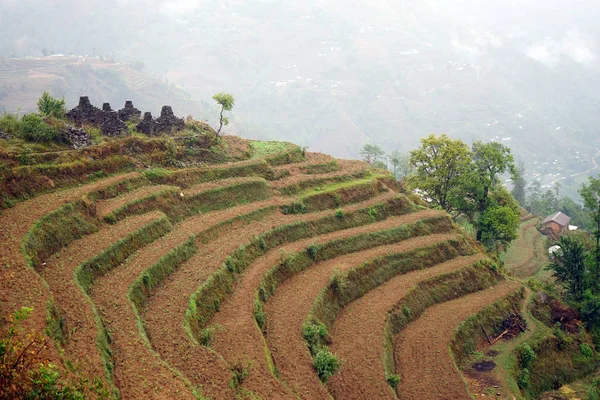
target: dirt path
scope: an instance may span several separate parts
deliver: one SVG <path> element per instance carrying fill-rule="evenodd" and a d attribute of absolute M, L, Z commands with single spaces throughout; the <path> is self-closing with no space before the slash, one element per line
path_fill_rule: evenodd
<path fill-rule="evenodd" d="M 88 299 L 74 281 L 74 272 L 79 265 L 108 248 L 115 242 L 147 224 L 162 217 L 162 213 L 155 212 L 144 215 L 128 218 L 121 223 L 103 229 L 96 233 L 75 241 L 49 259 L 41 275 L 46 281 L 64 320 L 67 333 L 64 348 L 69 359 L 91 376 L 102 377 L 104 373 L 101 359 L 97 349 L 96 339 L 98 332 L 92 307 Z"/>
<path fill-rule="evenodd" d="M 429 308 L 415 321 L 409 324 L 396 338 L 395 353 L 395 358 L 397 369 L 400 375 L 399 391 L 403 399 L 428 399 L 432 398 L 457 400 L 461 399 L 470 400 L 466 386 L 454 364 L 449 352 L 448 347 L 456 329 L 464 319 L 506 296 L 518 288 L 520 284 L 513 281 L 504 281 L 492 288 L 465 296 L 455 300 L 439 304 Z"/>
<path fill-rule="evenodd" d="M 357 253 L 346 255 L 314 265 L 309 269 L 297 274 L 277 288 L 275 294 L 266 305 L 265 310 L 268 316 L 267 343 L 272 353 L 274 362 L 281 379 L 302 399 L 330 399 L 330 395 L 326 387 L 322 385 L 312 366 L 312 358 L 301 335 L 301 327 L 313 304 L 320 291 L 326 286 L 334 270 L 338 268 L 343 271 L 356 267 L 367 261 L 381 256 L 401 253 L 455 238 L 457 234 L 438 234 L 425 237 L 418 237 L 406 240 L 396 244 L 378 247 Z"/>
<path fill-rule="evenodd" d="M 370 232 L 393 228 L 409 221 L 441 214 L 437 211 L 429 210 L 419 213 L 398 217 L 391 217 L 386 220 L 365 226 L 340 231 L 295 242 L 270 251 L 250 265 L 237 284 L 233 293 L 226 302 L 221 305 L 221 310 L 210 323 L 220 325 L 225 328 L 216 334 L 213 347 L 218 352 L 222 354 L 229 364 L 234 364 L 248 360 L 253 362 L 252 370 L 243 383 L 243 387 L 263 398 L 294 398 L 293 394 L 275 377 L 270 373 L 265 356 L 265 346 L 264 339 L 256 324 L 253 314 L 253 307 L 256 291 L 265 273 L 279 261 L 282 251 L 292 253 L 304 248 L 315 241 L 323 242 Z"/>
<path fill-rule="evenodd" d="M 481 253 L 473 256 L 460 257 L 429 268 L 397 276 L 349 305 L 340 313 L 331 330 L 331 334 L 333 342 L 330 346 L 331 351 L 344 361 L 339 374 L 334 375 L 328 382 L 328 387 L 335 399 L 396 399 L 395 395 L 385 380 L 383 362 L 383 330 L 385 325 L 387 312 L 418 283 L 436 276 L 449 273 L 472 264 L 484 257 Z M 422 396 L 421 399 L 437 397 Z M 417 367 L 413 367 L 416 372 L 420 371 Z"/>
<path fill-rule="evenodd" d="M 538 232 L 536 227 L 539 219 L 535 218 L 522 223 L 520 228 L 519 237 L 509 248 L 503 257 L 506 267 L 515 276 L 522 279 L 530 277 L 542 271 L 543 267 L 550 261 L 544 249 L 541 248 L 539 241 L 543 240 L 542 235 Z"/>
<path fill-rule="evenodd" d="M 202 192 L 210 190 L 233 185 L 246 182 L 250 182 L 260 180 L 263 178 L 257 177 L 249 177 L 229 178 L 220 180 L 204 182 L 199 184 L 194 185 L 182 191 L 185 196 L 190 196 Z M 271 182 L 268 183 L 271 185 Z"/>
<path fill-rule="evenodd" d="M 0 324 L 6 316 L 22 306 L 34 307 L 34 311 L 28 321 L 29 325 L 38 328 L 45 325 L 46 315 L 46 305 L 51 296 L 42 278 L 33 270 L 27 266 L 21 251 L 21 242 L 24 236 L 35 222 L 46 214 L 55 210 L 64 204 L 79 198 L 85 194 L 121 181 L 137 177 L 140 173 L 130 173 L 119 175 L 98 181 L 92 184 L 42 195 L 20 203 L 11 208 L 2 210 L 0 217 Z M 48 358 L 55 360 L 60 359 L 52 342 L 49 347 Z"/>
<path fill-rule="evenodd" d="M 239 207 L 196 216 L 177 224 L 171 232 L 139 251 L 125 262 L 105 276 L 99 279 L 94 286 L 92 298 L 96 304 L 111 335 L 115 362 L 115 382 L 124 398 L 186 398 L 192 395 L 184 381 L 174 370 L 153 351 L 141 336 L 137 325 L 135 312 L 127 297 L 129 288 L 142 272 L 154 264 L 172 249 L 188 240 L 191 234 L 196 234 L 213 225 L 236 216 L 241 212 L 247 212 L 270 205 L 274 201 L 270 200 L 262 203 L 253 203 Z"/>
<path fill-rule="evenodd" d="M 117 197 L 106 200 L 101 200 L 96 203 L 96 210 L 99 217 L 102 218 L 126 204 L 135 200 L 139 200 L 166 189 L 175 188 L 175 186 L 161 185 L 154 186 L 145 186 Z"/>

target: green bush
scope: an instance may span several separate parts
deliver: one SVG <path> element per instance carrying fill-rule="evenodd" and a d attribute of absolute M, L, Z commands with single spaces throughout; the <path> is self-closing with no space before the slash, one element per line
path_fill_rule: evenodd
<path fill-rule="evenodd" d="M 41 115 L 53 117 L 58 118 L 63 118 L 66 113 L 65 102 L 64 98 L 60 100 L 53 97 L 46 91 L 44 91 L 41 98 L 38 101 L 38 109 Z"/>
<path fill-rule="evenodd" d="M 337 357 L 327 349 L 324 348 L 318 351 L 313 361 L 313 366 L 322 382 L 326 382 L 340 367 L 340 363 Z"/>
<path fill-rule="evenodd" d="M 399 375 L 395 374 L 391 374 L 386 376 L 386 380 L 388 384 L 389 384 L 391 388 L 396 389 L 397 386 L 400 381 L 400 379 Z"/>
<path fill-rule="evenodd" d="M 528 387 L 529 385 L 529 370 L 525 368 L 520 371 L 518 375 L 517 382 L 518 385 L 520 389 L 524 389 Z"/>
<path fill-rule="evenodd" d="M 343 209 L 339 208 L 335 211 L 335 214 L 336 218 L 341 219 L 345 218 L 344 217 L 344 213 Z"/>
<path fill-rule="evenodd" d="M 4 113 L 0 117 L 0 131 L 13 135 L 19 135 L 21 132 L 21 122 L 17 115 Z"/>
<path fill-rule="evenodd" d="M 531 347 L 527 344 L 525 344 L 522 349 L 520 353 L 519 361 L 522 368 L 525 369 L 529 368 L 529 367 L 535 358 L 535 353 Z"/>
<path fill-rule="evenodd" d="M 317 252 L 318 246 L 314 243 L 307 247 L 307 252 L 310 258 L 314 261 L 318 260 L 317 259 Z"/>
<path fill-rule="evenodd" d="M 587 358 L 591 358 L 593 355 L 592 349 L 590 347 L 587 343 L 581 343 L 580 346 L 580 351 L 583 356 Z"/>
<path fill-rule="evenodd" d="M 311 322 L 303 324 L 302 329 L 302 336 L 309 346 L 310 351 L 313 355 L 317 352 L 320 343 L 324 341 L 328 334 L 327 328 L 324 323 L 317 323 Z"/>
<path fill-rule="evenodd" d="M 26 114 L 21 121 L 21 135 L 23 139 L 35 142 L 45 142 L 56 141 L 58 138 L 58 131 L 50 125 L 46 124 L 44 120 L 41 116 L 34 114 Z"/>

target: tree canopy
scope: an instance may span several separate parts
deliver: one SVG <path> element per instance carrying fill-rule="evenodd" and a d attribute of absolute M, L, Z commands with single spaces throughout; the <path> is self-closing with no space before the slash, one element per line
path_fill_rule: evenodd
<path fill-rule="evenodd" d="M 64 98 L 59 100 L 53 97 L 46 91 L 44 91 L 41 97 L 38 101 L 38 110 L 42 116 L 48 116 L 58 118 L 63 118 L 66 113 L 65 102 Z"/>
<path fill-rule="evenodd" d="M 414 173 L 409 177 L 408 182 L 411 188 L 423 190 L 433 202 L 448 212 L 456 212 L 456 207 L 451 198 L 455 195 L 462 177 L 468 170 L 471 162 L 471 154 L 466 144 L 460 140 L 454 140 L 445 135 L 436 136 L 431 135 L 422 139 L 420 148 L 410 152 L 410 164 L 414 169 Z"/>
<path fill-rule="evenodd" d="M 223 115 L 224 111 L 231 111 L 235 103 L 235 98 L 230 94 L 221 92 L 214 95 L 213 98 L 221 107 L 219 125 L 217 132 L 219 134 L 221 131 L 223 126 L 229 125 L 229 119 Z"/>
<path fill-rule="evenodd" d="M 376 145 L 370 144 L 365 144 L 360 151 L 360 155 L 364 161 L 371 165 L 382 158 L 385 154 L 385 151 Z"/>

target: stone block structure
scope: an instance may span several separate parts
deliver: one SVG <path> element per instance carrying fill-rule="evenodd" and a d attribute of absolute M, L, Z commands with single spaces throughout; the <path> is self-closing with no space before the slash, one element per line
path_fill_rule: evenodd
<path fill-rule="evenodd" d="M 125 121 L 136 121 L 140 120 L 142 112 L 133 106 L 133 105 L 132 101 L 128 100 L 125 104 L 124 108 L 118 111 L 118 115 L 120 120 Z"/>
<path fill-rule="evenodd" d="M 175 133 L 181 130 L 185 129 L 185 123 L 183 118 L 177 118 L 174 114 L 170 106 L 163 106 L 161 112 L 161 116 L 156 119 L 156 132 L 170 134 Z"/>
<path fill-rule="evenodd" d="M 92 145 L 92 139 L 91 135 L 87 134 L 84 129 L 74 127 L 69 125 L 65 129 L 60 132 L 61 140 L 72 145 L 74 149 L 80 149 Z"/>
<path fill-rule="evenodd" d="M 144 114 L 144 118 L 137 124 L 136 128 L 138 131 L 147 135 L 154 135 L 156 131 L 156 123 L 153 118 L 151 113 L 149 112 L 145 112 Z"/>
<path fill-rule="evenodd" d="M 119 118 L 118 113 L 113 111 L 114 112 L 106 112 L 105 115 L 104 120 L 101 125 L 101 131 L 103 135 L 110 136 L 118 136 L 127 130 L 127 125 Z"/>
<path fill-rule="evenodd" d="M 80 126 L 84 124 L 97 125 L 102 124 L 104 117 L 104 112 L 91 104 L 89 98 L 86 96 L 81 96 L 78 106 L 67 112 L 66 117 L 72 121 L 77 125 Z"/>
<path fill-rule="evenodd" d="M 183 118 L 179 118 L 175 116 L 170 106 L 163 106 L 159 118 L 153 119 L 151 112 L 146 112 L 143 119 L 141 119 L 142 112 L 133 106 L 132 100 L 126 101 L 124 108 L 118 111 L 114 111 L 109 103 L 103 103 L 102 109 L 93 106 L 87 96 L 81 96 L 78 106 L 66 113 L 67 118 L 73 122 L 76 126 L 89 125 L 100 127 L 102 134 L 109 136 L 117 136 L 122 134 L 127 131 L 127 125 L 124 121 L 139 121 L 136 127 L 139 132 L 149 135 L 168 134 L 172 134 L 185 129 L 185 123 Z M 85 140 L 77 138 L 76 142 L 84 144 Z"/>

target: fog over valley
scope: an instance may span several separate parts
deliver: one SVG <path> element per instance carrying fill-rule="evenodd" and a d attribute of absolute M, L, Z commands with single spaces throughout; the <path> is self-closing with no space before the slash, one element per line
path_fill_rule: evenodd
<path fill-rule="evenodd" d="M 559 180 L 567 193 L 574 194 L 587 175 L 598 171 L 600 143 L 598 132 L 599 45 L 598 8 L 594 1 L 477 1 L 471 0 L 375 1 L 277 1 L 125 0 L 85 1 L 0 0 L 0 110 L 25 112 L 35 110 L 35 101 L 43 89 L 66 99 L 68 106 L 75 106 L 79 96 L 87 94 L 97 105 L 107 100 L 118 105 L 128 99 L 157 114 L 163 102 L 172 104 L 176 113 L 193 115 L 215 125 L 218 113 L 210 97 L 219 90 L 234 94 L 236 103 L 227 132 L 251 138 L 287 140 L 341 157 L 357 158 L 360 149 L 366 142 L 406 152 L 416 147 L 420 138 L 432 133 L 446 133 L 469 142 L 475 140 L 498 141 L 510 146 L 517 160 L 524 162 L 528 181 L 539 179 L 543 187 Z"/>

